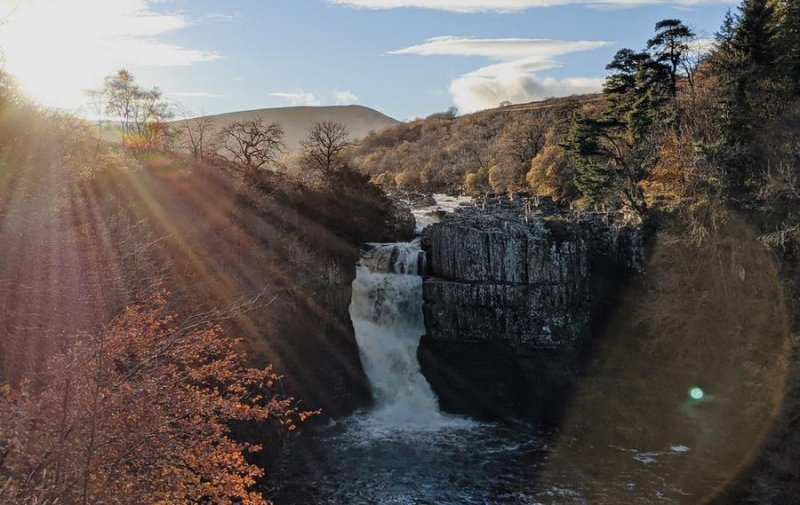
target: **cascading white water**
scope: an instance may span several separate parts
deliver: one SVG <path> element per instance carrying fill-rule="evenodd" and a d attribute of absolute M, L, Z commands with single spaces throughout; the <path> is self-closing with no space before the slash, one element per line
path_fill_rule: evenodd
<path fill-rule="evenodd" d="M 599 481 L 546 468 L 549 435 L 526 423 L 483 423 L 440 413 L 436 397 L 420 371 L 417 354 L 420 337 L 425 332 L 422 308 L 422 279 L 419 274 L 424 268 L 424 257 L 417 242 L 390 244 L 372 244 L 361 258 L 353 284 L 350 312 L 362 361 L 375 397 L 376 407 L 333 422 L 320 431 L 309 431 L 307 437 L 293 438 L 296 444 L 272 477 L 274 503 L 312 503 L 364 505 L 378 503 L 411 503 L 516 505 L 522 503 L 587 503 L 601 491 L 603 497 L 623 488 L 630 503 L 680 503 L 685 497 L 678 487 L 665 487 L 665 479 L 656 471 L 661 453 L 589 446 L 585 457 L 601 460 L 620 469 L 620 480 L 612 482 Z M 443 207 L 437 197 L 437 209 L 415 209 L 426 221 L 418 220 L 422 227 L 439 219 Z M 562 449 L 570 451 L 583 444 L 576 438 L 570 438 Z M 645 472 L 641 469 L 643 458 L 648 457 Z"/>
<path fill-rule="evenodd" d="M 421 271 L 424 267 L 424 255 L 417 241 L 409 243 L 370 244 L 370 249 L 363 254 L 357 269 L 357 277 L 353 283 L 350 313 L 363 365 L 375 396 L 376 408 L 372 415 L 380 419 L 386 427 L 403 428 L 437 427 L 445 417 L 440 414 L 437 399 L 421 372 L 417 358 L 417 350 L 420 339 L 425 330 L 422 309 L 422 282 Z"/>

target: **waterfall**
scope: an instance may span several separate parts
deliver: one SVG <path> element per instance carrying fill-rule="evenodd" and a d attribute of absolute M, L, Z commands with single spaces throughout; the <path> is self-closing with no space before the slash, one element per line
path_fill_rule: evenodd
<path fill-rule="evenodd" d="M 369 244 L 370 249 L 363 253 L 357 269 L 357 277 L 353 283 L 350 313 L 362 362 L 377 404 L 372 416 L 379 417 L 384 424 L 396 427 L 428 427 L 437 425 L 443 418 L 439 411 L 437 399 L 420 370 L 417 354 L 420 338 L 425 331 L 422 309 L 422 273 L 425 257 L 417 241 L 409 243 Z"/>

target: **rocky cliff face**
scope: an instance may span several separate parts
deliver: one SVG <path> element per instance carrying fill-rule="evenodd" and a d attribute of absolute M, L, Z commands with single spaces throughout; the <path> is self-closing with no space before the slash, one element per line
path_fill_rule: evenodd
<path fill-rule="evenodd" d="M 564 216 L 528 218 L 472 211 L 455 215 L 426 229 L 423 236 L 423 246 L 428 252 L 428 276 L 424 285 L 425 313 L 429 336 L 439 341 L 502 341 L 510 344 L 546 348 L 559 348 L 577 339 L 585 330 L 591 302 L 590 286 L 593 270 L 610 268 L 621 271 L 637 271 L 641 263 L 641 233 L 637 229 L 616 227 L 596 218 L 572 218 Z"/>
<path fill-rule="evenodd" d="M 420 348 L 421 363 L 444 408 L 474 415 L 542 415 L 578 368 L 579 343 L 587 334 L 599 302 L 609 295 L 609 287 L 640 269 L 643 255 L 642 234 L 637 228 L 615 226 L 604 216 L 554 215 L 524 202 L 491 207 L 486 209 L 468 208 L 423 231 L 422 243 L 428 257 L 427 274 L 423 287 L 426 334 Z"/>

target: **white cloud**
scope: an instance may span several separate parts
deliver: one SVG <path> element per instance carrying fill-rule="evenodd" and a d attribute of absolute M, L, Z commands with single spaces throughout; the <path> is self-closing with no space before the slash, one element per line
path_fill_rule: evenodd
<path fill-rule="evenodd" d="M 459 77 L 452 82 L 449 89 L 455 104 L 461 112 L 469 112 L 497 106 L 504 101 L 515 103 L 528 102 L 554 96 L 560 96 L 597 91 L 602 87 L 602 78 L 573 77 L 564 79 L 540 78 L 533 74 L 558 66 L 557 58 L 564 55 L 609 46 L 607 41 L 567 41 L 544 39 L 503 38 L 495 39 L 481 39 L 465 37 L 436 37 L 421 44 L 390 52 L 397 55 L 409 54 L 427 56 L 443 55 L 448 56 L 480 56 L 496 62 Z"/>
<path fill-rule="evenodd" d="M 608 42 L 598 41 L 566 41 L 547 39 L 506 38 L 488 39 L 482 39 L 467 37 L 442 36 L 429 39 L 425 43 L 389 52 L 392 54 L 412 54 L 428 56 L 433 55 L 482 56 L 500 60 L 511 60 L 539 56 L 546 58 L 606 46 Z"/>
<path fill-rule="evenodd" d="M 232 14 L 228 14 L 219 12 L 215 12 L 205 15 L 202 19 L 208 22 L 224 22 L 233 21 L 241 18 L 241 14 L 237 11 Z"/>
<path fill-rule="evenodd" d="M 712 51 L 715 47 L 717 43 L 716 39 L 706 38 L 698 38 L 688 43 L 690 53 L 697 56 L 702 56 L 706 55 Z"/>
<path fill-rule="evenodd" d="M 224 95 L 217 94 L 209 92 L 204 92 L 165 92 L 165 95 L 173 97 L 186 98 L 223 98 Z"/>
<path fill-rule="evenodd" d="M 688 6 L 708 4 L 735 4 L 738 0 L 327 0 L 333 4 L 358 8 L 375 9 L 420 8 L 466 13 L 483 12 L 516 12 L 529 9 L 567 5 L 584 5 L 598 7 L 633 7 L 645 5 L 664 4 L 684 7 Z"/>
<path fill-rule="evenodd" d="M 291 106 L 318 106 L 322 104 L 322 101 L 312 93 L 299 89 L 292 92 L 276 92 L 270 93 L 270 96 L 281 98 L 287 101 Z"/>
<path fill-rule="evenodd" d="M 331 94 L 335 101 L 336 105 L 348 105 L 356 103 L 359 101 L 358 97 L 348 90 L 334 90 Z"/>
<path fill-rule="evenodd" d="M 123 67 L 135 65 L 148 66 L 184 66 L 217 60 L 222 56 L 215 52 L 183 47 L 162 41 L 161 36 L 188 27 L 189 21 L 183 14 L 158 12 L 152 8 L 159 1 L 149 0 L 36 0 L 22 2 L 16 0 L 0 0 L 0 16 L 6 21 L 0 32 L 0 45 L 5 56 L 7 69 L 18 77 L 24 89 L 45 104 L 70 108 L 74 108 L 85 102 L 84 90 L 99 86 L 103 77 Z"/>
<path fill-rule="evenodd" d="M 474 74 L 468 74 L 454 80 L 450 86 L 450 91 L 456 106 L 462 112 L 467 113 L 489 108 L 498 107 L 502 102 L 523 103 L 559 96 L 566 96 L 599 91 L 603 83 L 603 78 L 573 78 L 557 79 L 548 77 L 539 79 L 536 75 L 516 74 L 492 76 L 481 76 Z"/>

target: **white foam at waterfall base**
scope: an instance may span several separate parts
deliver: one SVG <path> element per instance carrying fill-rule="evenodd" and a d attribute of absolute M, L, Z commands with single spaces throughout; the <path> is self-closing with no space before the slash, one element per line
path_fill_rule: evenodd
<path fill-rule="evenodd" d="M 403 431 L 434 431 L 446 428 L 467 428 L 475 423 L 465 419 L 441 413 L 435 395 L 420 370 L 417 354 L 420 339 L 425 330 L 422 309 L 422 278 L 418 272 L 422 263 L 419 242 L 409 243 L 385 244 L 371 244 L 371 249 L 364 254 L 357 270 L 357 277 L 353 283 L 350 311 L 361 359 L 375 399 L 375 406 L 369 413 L 358 416 L 350 421 L 358 424 L 360 428 L 380 437 Z"/>

